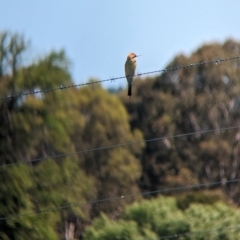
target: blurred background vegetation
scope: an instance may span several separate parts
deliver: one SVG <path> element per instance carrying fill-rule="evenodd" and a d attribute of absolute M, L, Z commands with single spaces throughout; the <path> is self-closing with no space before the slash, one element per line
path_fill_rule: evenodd
<path fill-rule="evenodd" d="M 228 183 L 226 181 L 240 179 L 239 152 L 240 129 L 218 131 L 221 127 L 240 126 L 240 62 L 236 60 L 222 63 L 216 65 L 212 64 L 166 72 L 160 75 L 134 79 L 133 94 L 130 102 L 124 89 L 107 91 L 97 84 L 82 87 L 3 99 L 0 102 L 0 238 L 4 240 L 15 239 L 97 239 L 157 239 L 174 237 L 180 239 L 240 239 L 239 225 L 240 219 L 240 211 L 238 207 L 240 203 L 240 182 Z M 70 61 L 63 50 L 51 52 L 44 57 L 28 65 L 24 64 L 24 57 L 30 47 L 23 35 L 1 32 L 0 37 L 0 97 L 74 84 L 70 72 Z M 189 56 L 178 55 L 166 67 L 170 67 L 236 56 L 240 56 L 240 43 L 228 38 L 223 44 L 215 43 L 202 46 Z M 141 196 L 141 192 L 182 187 L 221 181 L 220 185 L 212 185 L 204 189 L 166 192 L 163 196 L 153 195 Z M 216 130 L 209 134 L 199 134 L 144 143 L 143 139 L 149 139 L 211 129 Z M 63 208 L 57 211 L 43 211 L 96 200 L 124 196 L 131 194 L 137 196 L 92 204 L 85 204 L 70 208 Z M 130 142 L 140 142 L 137 144 L 92 151 L 83 151 Z M 64 155 L 56 158 L 55 155 Z M 27 214 L 35 212 L 39 214 Z"/>

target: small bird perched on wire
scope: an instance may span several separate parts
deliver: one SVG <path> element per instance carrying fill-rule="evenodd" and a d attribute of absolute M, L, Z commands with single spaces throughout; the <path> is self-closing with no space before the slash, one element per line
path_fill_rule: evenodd
<path fill-rule="evenodd" d="M 131 96 L 132 94 L 132 89 L 133 75 L 135 74 L 136 66 L 136 57 L 140 56 L 141 55 L 137 55 L 134 53 L 130 53 L 129 55 L 128 53 L 127 59 L 125 63 L 125 75 L 128 82 L 128 96 Z"/>

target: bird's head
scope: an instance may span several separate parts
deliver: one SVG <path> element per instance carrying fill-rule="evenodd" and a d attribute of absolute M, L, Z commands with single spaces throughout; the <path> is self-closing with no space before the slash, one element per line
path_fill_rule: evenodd
<path fill-rule="evenodd" d="M 129 55 L 128 53 L 127 60 L 128 60 L 132 62 L 136 62 L 136 58 L 141 55 L 137 55 L 134 53 L 130 53 Z"/>

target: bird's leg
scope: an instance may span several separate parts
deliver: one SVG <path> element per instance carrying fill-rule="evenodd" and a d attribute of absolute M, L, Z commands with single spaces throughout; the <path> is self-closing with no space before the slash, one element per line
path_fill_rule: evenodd
<path fill-rule="evenodd" d="M 131 107 L 131 96 L 129 96 L 129 101 Z"/>

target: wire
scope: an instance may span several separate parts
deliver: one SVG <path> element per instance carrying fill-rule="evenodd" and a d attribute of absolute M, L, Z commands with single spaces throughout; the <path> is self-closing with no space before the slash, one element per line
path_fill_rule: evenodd
<path fill-rule="evenodd" d="M 109 81 L 113 81 L 126 78 L 123 76 L 121 77 L 115 77 L 103 80 L 96 81 L 80 84 L 73 85 L 63 86 L 52 88 L 41 90 L 29 92 L 23 92 L 25 93 L 11 95 L 0 97 L 0 99 L 8 99 L 15 98 L 27 95 L 32 95 L 40 93 L 45 93 L 58 90 L 62 90 L 70 88 L 73 88 L 95 84 Z M 158 70 L 141 73 L 140 73 L 133 75 L 133 77 L 138 76 L 146 75 L 163 72 L 165 73 L 169 71 L 172 71 L 185 68 L 196 67 L 201 65 L 212 64 L 219 64 L 222 62 L 229 61 L 233 60 L 240 59 L 240 56 L 234 56 L 236 57 L 232 57 L 221 59 L 212 60 L 204 62 L 194 63 L 188 64 L 190 65 L 185 65 Z"/>
<path fill-rule="evenodd" d="M 19 162 L 0 165 L 0 168 L 7 167 L 15 165 L 23 164 L 28 163 L 36 162 L 46 160 L 50 158 L 55 158 L 64 157 L 77 154 L 82 154 L 90 152 L 97 151 L 105 150 L 119 147 L 123 147 L 132 145 L 136 144 L 140 144 L 150 142 L 163 140 L 168 139 L 179 138 L 194 135 L 211 133 L 212 132 L 222 131 L 227 130 L 236 129 L 240 128 L 240 126 L 231 126 L 233 127 L 228 127 L 216 129 L 205 130 L 194 132 L 169 136 L 162 137 L 149 139 L 130 142 L 112 145 L 108 146 L 93 148 L 79 151 L 62 154 L 55 155 L 51 156 L 51 155 L 44 157 L 31 160 L 23 160 Z"/>
<path fill-rule="evenodd" d="M 172 188 L 168 189 L 158 190 L 146 192 L 135 194 L 131 194 L 123 196 L 114 197 L 103 199 L 90 201 L 88 202 L 78 203 L 62 206 L 55 208 L 46 209 L 22 214 L 8 216 L 0 218 L 0 221 L 9 219 L 18 218 L 26 216 L 35 214 L 39 214 L 51 211 L 57 211 L 70 208 L 78 207 L 86 205 L 104 203 L 102 202 L 107 202 L 125 199 L 126 198 L 142 196 L 145 196 L 153 194 L 158 194 L 176 191 L 188 190 L 193 189 L 199 189 L 205 187 L 209 187 L 218 185 L 223 184 L 220 180 L 219 182 L 214 182 L 210 183 L 202 184 L 187 186 Z M 223 183 L 226 184 L 240 182 L 240 179 L 236 179 L 234 180 L 228 180 Z"/>

